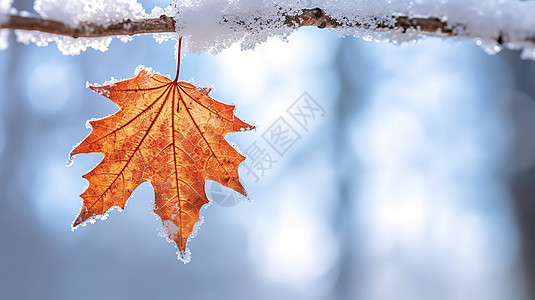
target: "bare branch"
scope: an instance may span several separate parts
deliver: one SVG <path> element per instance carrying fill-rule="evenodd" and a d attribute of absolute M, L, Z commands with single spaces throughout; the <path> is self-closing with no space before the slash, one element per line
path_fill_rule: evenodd
<path fill-rule="evenodd" d="M 159 18 L 152 18 L 132 20 L 128 19 L 121 22 L 109 25 L 103 25 L 87 23 L 83 23 L 76 27 L 71 27 L 60 21 L 43 19 L 34 17 L 26 17 L 13 15 L 8 22 L 0 25 L 4 29 L 13 29 L 44 32 L 59 35 L 70 36 L 74 38 L 89 37 L 99 37 L 123 35 L 132 35 L 148 33 L 156 33 L 175 32 L 175 19 L 164 15 Z M 366 25 L 355 22 L 337 20 L 329 16 L 320 8 L 304 9 L 299 15 L 286 15 L 284 25 L 289 27 L 296 28 L 304 26 L 315 26 L 319 28 L 335 28 L 345 26 L 378 31 L 393 30 L 410 31 L 431 36 L 449 37 L 480 38 L 472 35 L 464 30 L 464 24 L 450 24 L 437 18 L 412 18 L 404 16 L 393 17 L 394 22 L 384 23 L 379 22 L 373 25 Z M 496 33 L 496 39 L 499 44 L 504 44 L 511 41 L 500 33 Z M 535 36 L 527 37 L 524 41 L 535 41 Z"/>
<path fill-rule="evenodd" d="M 163 15 L 159 18 L 132 20 L 128 19 L 122 22 L 105 26 L 96 24 L 84 23 L 77 27 L 71 27 L 59 21 L 53 20 L 48 20 L 34 17 L 10 16 L 10 20 L 6 23 L 0 25 L 1 28 L 10 29 L 15 29 L 41 32 L 74 37 L 75 38 L 86 37 L 99 37 L 123 35 L 131 35 L 149 33 L 175 32 L 175 20 L 171 18 Z"/>

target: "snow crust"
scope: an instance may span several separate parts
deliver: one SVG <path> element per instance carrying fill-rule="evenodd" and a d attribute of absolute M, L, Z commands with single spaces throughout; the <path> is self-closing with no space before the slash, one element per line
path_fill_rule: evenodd
<path fill-rule="evenodd" d="M 83 22 L 89 22 L 99 24 L 106 25 L 122 21 L 128 18 L 135 19 L 147 16 L 144 9 L 136 0 L 115 0 L 111 1 L 107 0 L 36 0 L 34 3 L 34 9 L 41 17 L 56 20 L 60 20 L 68 25 L 75 26 Z"/>
<path fill-rule="evenodd" d="M 60 20 L 68 25 L 75 27 L 82 23 L 90 23 L 104 25 L 104 26 L 123 21 L 127 19 L 140 19 L 147 16 L 145 9 L 135 0 L 37 0 L 34 3 L 34 10 L 43 18 L 56 20 Z M 15 30 L 17 41 L 27 45 L 30 43 L 34 43 L 39 46 L 47 46 L 50 42 L 55 42 L 62 53 L 66 55 L 75 55 L 90 48 L 103 52 L 108 50 L 109 45 L 112 41 L 112 37 L 87 38 L 75 38 L 44 33 Z M 117 38 L 124 42 L 130 41 L 131 37 L 118 36 Z"/>
<path fill-rule="evenodd" d="M 285 14 L 296 14 L 301 6 L 296 5 L 296 1 L 271 1 L 267 0 L 251 1 L 230 0 L 226 1 L 202 0 L 200 1 L 175 1 L 163 10 L 164 14 L 175 18 L 177 32 L 173 34 L 159 35 L 158 39 L 173 38 L 184 36 L 184 47 L 187 51 L 197 53 L 205 51 L 215 54 L 235 43 L 240 43 L 243 49 L 253 49 L 256 44 L 264 42 L 271 36 L 277 36 L 284 39 L 295 30 L 283 25 Z M 162 9 L 156 9 L 151 12 L 151 17 L 157 17 L 162 13 Z"/>
<path fill-rule="evenodd" d="M 9 19 L 8 15 L 10 12 L 13 0 L 0 0 L 0 24 L 7 22 Z M 8 41 L 9 31 L 7 30 L 0 30 L 0 50 L 5 50 L 8 46 Z"/>
<path fill-rule="evenodd" d="M 498 53 L 502 47 L 497 41 L 502 40 L 505 47 L 522 50 L 522 58 L 535 59 L 535 45 L 532 41 L 535 37 L 535 1 L 503 0 L 330 0 L 323 1 L 313 0 L 290 1 L 286 0 L 174 0 L 166 8 L 154 7 L 149 15 L 136 0 L 36 0 L 34 7 L 41 17 L 61 20 L 74 27 L 84 22 L 105 25 L 122 21 L 126 19 L 157 18 L 163 15 L 176 19 L 176 33 L 154 34 L 155 39 L 159 42 L 184 36 L 184 50 L 197 53 L 207 51 L 213 54 L 217 53 L 235 43 L 240 43 L 243 49 L 251 49 L 268 38 L 274 36 L 284 39 L 295 30 L 284 25 L 285 20 L 284 15 L 296 15 L 305 8 L 320 8 L 333 18 L 349 24 L 344 27 L 332 30 L 343 36 L 356 36 L 368 41 L 384 41 L 396 44 L 406 41 L 415 41 L 426 36 L 413 30 L 378 30 L 380 24 L 395 24 L 397 16 L 427 18 L 438 18 L 454 26 L 460 24 L 453 29 L 461 37 L 478 37 L 477 43 L 489 54 Z M 26 44 L 33 43 L 43 46 L 55 41 L 63 54 L 77 54 L 90 48 L 102 51 L 107 50 L 112 38 L 72 38 L 32 32 L 18 32 L 16 34 L 19 41 Z M 131 37 L 119 37 L 123 42 L 129 41 Z M 0 3 L 10 3 L 10 0 L 0 0 Z M 359 28 L 350 25 L 360 24 Z"/>
<path fill-rule="evenodd" d="M 9 11 L 11 8 L 13 0 L 0 0 L 0 24 L 4 23 L 4 22 L 8 21 L 8 15 Z"/>
<path fill-rule="evenodd" d="M 413 18 L 438 18 L 453 26 L 463 24 L 455 27 L 454 31 L 461 39 L 465 36 L 480 37 L 477 42 L 488 54 L 498 53 L 502 48 L 497 41 L 506 37 L 505 46 L 512 49 L 521 49 L 523 59 L 535 59 L 535 44 L 525 39 L 535 39 L 535 1 L 501 0 L 436 0 L 432 1 L 382 0 L 348 0 L 306 1 L 264 0 L 253 1 L 241 0 L 204 0 L 194 1 L 174 0 L 172 4 L 165 9 L 155 8 L 150 15 L 155 18 L 162 14 L 174 17 L 177 21 L 176 25 L 177 33 L 156 36 L 159 41 L 169 38 L 175 38 L 179 35 L 184 36 L 185 50 L 192 52 L 208 51 L 215 54 L 235 43 L 240 43 L 243 49 L 251 49 L 271 36 L 277 36 L 284 39 L 294 31 L 283 25 L 284 21 L 283 15 L 296 15 L 304 8 L 320 8 L 328 15 L 342 22 L 346 21 L 349 25 L 332 30 L 343 36 L 357 36 L 369 41 L 384 41 L 396 44 L 406 41 L 414 41 L 426 36 L 413 30 L 380 30 L 377 25 L 384 24 L 394 25 L 398 16 L 405 16 Z M 360 24 L 359 28 L 350 25 Z"/>
<path fill-rule="evenodd" d="M 535 1 L 501 0 L 418 0 L 414 1 L 400 0 L 376 0 L 276 1 L 263 0 L 255 1 L 232 0 L 224 1 L 207 0 L 195 1 L 174 0 L 172 4 L 165 10 L 165 14 L 177 18 L 177 33 L 186 37 L 187 50 L 194 52 L 208 51 L 216 53 L 236 42 L 240 42 L 243 49 L 253 48 L 258 43 L 264 42 L 269 36 L 278 36 L 285 39 L 292 31 L 282 25 L 284 21 L 281 14 L 294 15 L 304 8 L 321 8 L 328 15 L 342 22 L 347 21 L 348 26 L 332 30 L 343 36 L 357 36 L 369 41 L 384 41 L 396 44 L 406 41 L 414 41 L 426 36 L 415 31 L 389 30 L 378 30 L 378 24 L 394 25 L 398 16 L 405 16 L 413 18 L 437 18 L 453 26 L 461 23 L 453 31 L 460 36 L 479 37 L 478 43 L 487 53 L 492 54 L 499 52 L 501 48 L 497 41 L 506 37 L 505 46 L 512 49 L 521 49 L 523 59 L 535 59 L 535 44 L 525 40 L 535 38 Z M 360 24 L 359 28 L 352 25 Z"/>
<path fill-rule="evenodd" d="M 59 50 L 65 55 L 76 55 L 90 48 L 103 52 L 107 51 L 113 37 L 85 38 L 80 38 L 76 39 L 69 37 L 37 32 L 31 32 L 19 30 L 15 30 L 15 34 L 18 42 L 28 45 L 31 43 L 35 43 L 36 45 L 41 47 L 48 46 L 49 43 L 55 42 Z"/>

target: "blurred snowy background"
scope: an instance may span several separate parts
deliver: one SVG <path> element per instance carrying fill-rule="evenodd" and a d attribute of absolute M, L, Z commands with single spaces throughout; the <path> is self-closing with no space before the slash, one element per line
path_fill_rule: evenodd
<path fill-rule="evenodd" d="M 256 177 L 242 164 L 239 173 L 254 202 L 215 203 L 202 211 L 205 221 L 196 237 L 189 243 L 193 261 L 185 265 L 177 260 L 176 248 L 157 235 L 161 223 L 152 211 L 153 191 L 147 182 L 137 189 L 124 212 L 112 211 L 109 219 L 71 232 L 70 227 L 80 208 L 80 194 L 87 183 L 81 176 L 101 160 L 98 154 L 77 156 L 70 168 L 65 167 L 71 148 L 90 133 L 83 124 L 90 118 L 107 116 L 117 110 L 111 101 L 85 88 L 86 81 L 100 83 L 112 78 L 131 78 L 138 64 L 149 66 L 163 74 L 175 74 L 174 41 L 158 45 L 151 36 L 137 37 L 127 45 L 115 40 L 107 53 L 89 51 L 73 57 L 61 55 L 55 47 L 24 46 L 13 41 L 0 58 L 0 299 L 311 299 L 528 299 L 535 296 L 535 93 L 535 62 L 520 60 L 517 52 L 506 51 L 490 57 L 472 42 L 446 42 L 435 38 L 398 46 L 349 38 L 341 39 L 331 32 L 307 27 L 290 36 L 288 44 L 275 38 L 251 51 L 241 52 L 238 45 L 215 56 L 187 54 L 182 62 L 181 80 L 193 79 L 199 85 L 214 85 L 213 98 L 237 105 L 236 115 L 258 126 L 257 132 L 232 134 L 227 137 L 244 152 L 255 145 L 270 153 L 275 162 Z M 301 137 L 281 156 L 268 145 L 262 135 L 282 117 Z M 304 128 L 287 111 L 305 91 L 326 113 L 316 115 Z M 31 11 L 32 1 L 15 1 L 14 7 Z M 148 10 L 164 1 L 140 1 Z M 228 193 L 209 182 L 209 191 Z"/>

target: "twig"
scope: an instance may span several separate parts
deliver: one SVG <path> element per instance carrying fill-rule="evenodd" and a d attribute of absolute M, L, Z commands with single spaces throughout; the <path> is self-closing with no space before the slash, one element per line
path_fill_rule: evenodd
<path fill-rule="evenodd" d="M 174 18 L 163 15 L 159 18 L 149 18 L 132 20 L 128 19 L 121 22 L 109 25 L 103 25 L 88 23 L 83 23 L 76 27 L 71 27 L 60 21 L 12 15 L 7 23 L 1 24 L 0 28 L 36 31 L 79 38 L 86 37 L 99 37 L 123 35 L 132 35 L 150 33 L 156 33 L 175 32 L 175 26 L 176 22 Z M 373 26 L 361 24 L 357 22 L 342 22 L 331 17 L 319 8 L 305 9 L 298 15 L 286 15 L 284 25 L 290 27 L 296 28 L 304 26 L 315 26 L 321 28 L 335 28 L 345 26 L 381 31 L 399 29 L 403 32 L 410 31 L 432 36 L 451 37 L 480 38 L 465 31 L 463 24 L 450 24 L 437 18 L 412 18 L 404 16 L 394 17 L 392 23 L 383 23 L 379 22 Z M 496 41 L 501 44 L 510 42 L 507 36 L 497 33 Z M 525 41 L 535 41 L 535 36 L 526 38 Z"/>
<path fill-rule="evenodd" d="M 175 22 L 173 18 L 162 15 L 160 18 L 156 18 L 132 20 L 128 19 L 118 23 L 105 26 L 96 24 L 87 23 L 83 23 L 78 27 L 71 27 L 62 22 L 54 20 L 50 20 L 32 17 L 14 16 L 10 16 L 10 20 L 6 23 L 0 25 L 1 28 L 8 29 L 14 29 L 40 32 L 68 36 L 75 38 L 88 37 L 101 37 L 123 35 L 131 35 L 149 33 L 175 32 Z"/>

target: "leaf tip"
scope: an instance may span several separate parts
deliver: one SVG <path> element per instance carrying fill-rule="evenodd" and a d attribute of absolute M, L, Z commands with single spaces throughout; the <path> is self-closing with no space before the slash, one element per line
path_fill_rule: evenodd
<path fill-rule="evenodd" d="M 199 88 L 199 90 L 202 94 L 209 95 L 211 93 L 212 89 L 212 87 L 203 87 Z"/>
<path fill-rule="evenodd" d="M 250 126 L 241 127 L 240 130 L 241 132 L 250 131 L 254 131 L 256 130 L 256 126 L 252 125 L 248 125 Z"/>
<path fill-rule="evenodd" d="M 158 73 L 150 67 L 147 67 L 143 65 L 139 65 L 135 68 L 134 75 L 137 77 L 141 77 L 148 73 L 149 75 L 153 75 Z"/>
<path fill-rule="evenodd" d="M 90 86 L 88 87 L 97 93 L 105 97 L 110 98 L 110 92 L 108 88 L 110 86 Z"/>
<path fill-rule="evenodd" d="M 83 223 L 84 219 L 83 221 L 81 217 L 81 212 L 78 216 L 73 222 L 71 226 L 71 231 L 73 231 L 77 229 L 79 225 Z"/>
<path fill-rule="evenodd" d="M 74 147 L 69 154 L 69 158 L 68 162 L 69 166 L 72 165 L 73 159 L 75 155 L 80 154 L 79 149 L 79 145 L 78 145 Z"/>
<path fill-rule="evenodd" d="M 176 252 L 178 260 L 182 261 L 185 264 L 189 263 L 191 260 L 191 251 L 187 248 L 183 250 L 179 250 Z"/>

